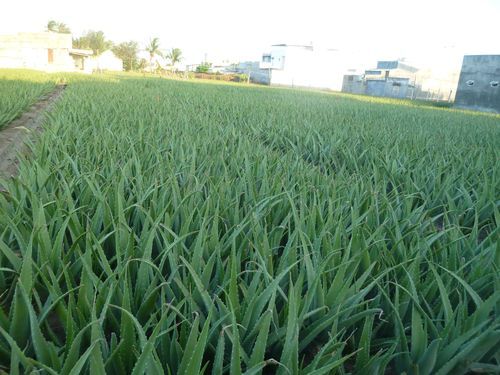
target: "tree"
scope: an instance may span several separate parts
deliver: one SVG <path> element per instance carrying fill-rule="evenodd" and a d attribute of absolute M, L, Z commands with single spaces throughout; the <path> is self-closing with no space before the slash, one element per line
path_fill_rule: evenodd
<path fill-rule="evenodd" d="M 142 71 L 144 71 L 146 69 L 147 65 L 147 60 L 143 58 L 141 58 L 138 62 L 137 66 L 137 70 Z"/>
<path fill-rule="evenodd" d="M 47 25 L 47 30 L 50 31 L 57 32 L 58 30 L 58 23 L 56 21 L 52 20 L 50 20 Z"/>
<path fill-rule="evenodd" d="M 168 52 L 167 57 L 170 61 L 171 62 L 171 66 L 176 70 L 176 64 L 179 63 L 182 59 L 182 51 L 178 48 L 173 48 Z"/>
<path fill-rule="evenodd" d="M 88 31 L 86 34 L 79 38 L 73 40 L 73 48 L 90 49 L 93 51 L 94 55 L 98 56 L 107 50 L 112 48 L 113 43 L 105 38 L 103 31 Z"/>
<path fill-rule="evenodd" d="M 196 68 L 196 72 L 199 73 L 208 73 L 212 65 L 212 64 L 207 62 L 203 62 L 203 63 L 197 66 Z"/>
<path fill-rule="evenodd" d="M 71 32 L 70 28 L 65 24 L 61 22 L 53 21 L 55 20 L 50 20 L 47 25 L 47 30 L 50 31 L 59 33 L 70 34 Z"/>
<path fill-rule="evenodd" d="M 163 53 L 160 50 L 160 45 L 159 38 L 155 37 L 150 42 L 146 47 L 146 51 L 149 52 L 150 56 L 150 64 L 151 72 L 153 69 L 153 60 L 155 56 L 158 56 L 163 57 Z"/>
<path fill-rule="evenodd" d="M 139 48 L 138 47 L 138 43 L 134 41 L 127 41 L 129 42 L 124 42 L 114 46 L 112 50 L 114 54 L 118 57 L 123 60 L 124 65 L 124 69 L 127 71 L 134 70 L 138 68 L 138 60 L 137 56 Z"/>

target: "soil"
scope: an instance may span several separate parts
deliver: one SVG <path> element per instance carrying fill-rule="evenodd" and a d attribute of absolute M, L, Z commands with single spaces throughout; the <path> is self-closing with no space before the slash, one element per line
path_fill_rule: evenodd
<path fill-rule="evenodd" d="M 43 96 L 33 105 L 17 119 L 0 129 L 0 177 L 5 178 L 9 178 L 17 175 L 19 162 L 17 157 L 19 153 L 27 152 L 25 143 L 28 138 L 33 139 L 34 135 L 40 132 L 45 118 L 45 113 L 51 108 L 61 95 L 66 86 L 64 85 L 57 85 L 53 91 Z M 4 190 L 0 184 L 0 191 Z"/>

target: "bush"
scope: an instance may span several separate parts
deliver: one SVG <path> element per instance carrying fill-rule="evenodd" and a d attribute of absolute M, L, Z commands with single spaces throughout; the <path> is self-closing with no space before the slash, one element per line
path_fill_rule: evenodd
<path fill-rule="evenodd" d="M 245 74 L 235 74 L 234 77 L 233 81 L 238 82 L 248 82 L 249 78 L 249 75 Z"/>
<path fill-rule="evenodd" d="M 198 66 L 197 65 L 196 72 L 199 73 L 208 73 L 210 69 L 212 64 L 210 63 L 205 62 Z"/>

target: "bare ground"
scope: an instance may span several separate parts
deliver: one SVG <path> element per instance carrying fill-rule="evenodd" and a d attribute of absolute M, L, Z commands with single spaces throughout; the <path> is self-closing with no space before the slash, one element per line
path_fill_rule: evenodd
<path fill-rule="evenodd" d="M 25 143 L 28 138 L 32 139 L 33 135 L 40 132 L 46 113 L 51 108 L 61 95 L 66 85 L 57 85 L 53 91 L 43 96 L 25 112 L 21 116 L 4 127 L 0 131 L 0 177 L 5 178 L 9 178 L 17 175 L 18 169 L 18 154 L 26 151 Z M 0 191 L 3 189 L 0 184 Z"/>

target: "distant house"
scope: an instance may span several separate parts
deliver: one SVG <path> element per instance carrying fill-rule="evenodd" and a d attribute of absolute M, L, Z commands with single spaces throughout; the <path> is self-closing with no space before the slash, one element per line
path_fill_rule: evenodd
<path fill-rule="evenodd" d="M 323 88 L 340 91 L 342 87 L 343 76 L 352 68 L 349 55 L 340 51 L 332 49 L 322 49 L 316 48 L 311 45 L 279 44 L 271 46 L 270 52 L 263 54 L 259 69 L 268 71 L 271 85 L 276 85 L 298 87 Z"/>
<path fill-rule="evenodd" d="M 466 55 L 464 57 L 455 99 L 455 107 L 460 108 L 496 113 L 500 113 L 500 55 Z"/>
<path fill-rule="evenodd" d="M 79 49 L 72 49 L 70 54 L 72 58 L 74 65 L 74 70 L 77 71 L 87 73 L 92 73 L 93 69 L 92 66 L 93 66 L 91 58 L 93 54 L 93 50 Z"/>
<path fill-rule="evenodd" d="M 407 78 L 414 81 L 415 80 L 418 69 L 404 62 L 397 60 L 392 60 L 390 61 L 378 61 L 375 69 L 366 70 L 365 74 L 369 80 L 371 78 L 373 79 L 398 78 Z"/>
<path fill-rule="evenodd" d="M 89 61 L 92 51 L 72 48 L 72 35 L 52 32 L 39 32 L 37 33 L 19 33 L 12 35 L 0 35 L 0 67 L 7 68 L 27 68 L 48 71 L 74 71 L 91 72 L 89 65 Z"/>
<path fill-rule="evenodd" d="M 415 85 L 418 69 L 401 61 L 395 60 L 390 61 L 378 61 L 376 69 L 366 70 L 365 72 L 366 86 L 366 95 L 377 96 L 399 98 L 403 98 L 412 97 Z"/>
<path fill-rule="evenodd" d="M 418 69 L 406 63 L 396 60 L 389 61 L 378 61 L 376 68 L 365 70 L 364 75 L 345 75 L 343 80 L 342 91 L 348 93 L 397 98 L 402 98 L 413 97 Z"/>

